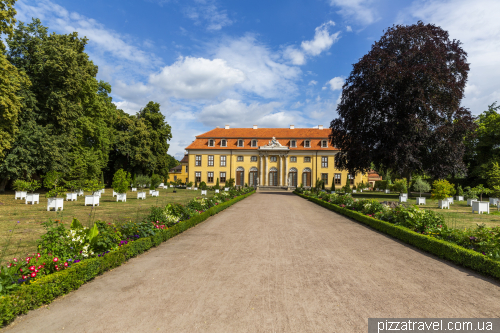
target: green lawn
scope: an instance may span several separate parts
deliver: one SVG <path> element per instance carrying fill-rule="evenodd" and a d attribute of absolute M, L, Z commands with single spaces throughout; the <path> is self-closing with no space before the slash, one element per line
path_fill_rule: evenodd
<path fill-rule="evenodd" d="M 450 209 L 439 209 L 437 200 L 431 200 L 429 194 L 426 194 L 427 200 L 426 199 L 427 205 L 420 205 L 421 208 L 433 210 L 434 211 L 443 214 L 446 222 L 449 227 L 464 228 L 476 227 L 476 224 L 481 224 L 483 223 L 489 227 L 497 226 L 500 225 L 500 212 L 497 212 L 497 206 L 490 206 L 490 214 L 472 214 L 472 208 L 467 206 L 467 201 L 460 202 L 454 201 L 454 205 L 450 205 Z M 387 194 L 379 192 L 365 192 L 353 194 L 353 197 L 358 198 L 375 199 L 381 202 L 386 201 L 399 201 L 399 194 Z M 417 193 L 412 193 L 412 196 L 408 200 L 408 204 L 416 204 L 416 199 L 414 198 L 420 195 Z M 483 201 L 488 201 L 488 197 L 483 197 Z"/>
<path fill-rule="evenodd" d="M 36 242 L 45 231 L 41 223 L 50 219 L 59 220 L 68 227 L 74 217 L 80 220 L 84 225 L 88 225 L 92 221 L 100 220 L 118 223 L 128 221 L 140 221 L 148 214 L 150 207 L 155 205 L 164 206 L 169 203 L 179 203 L 184 204 L 194 197 L 201 197 L 201 191 L 178 189 L 177 193 L 173 193 L 173 189 L 159 189 L 160 197 L 151 197 L 148 190 L 146 200 L 138 200 L 136 192 L 127 192 L 127 203 L 116 202 L 116 198 L 112 197 L 113 189 L 106 189 L 100 200 L 100 207 L 84 206 L 85 199 L 81 195 L 76 202 L 64 201 L 64 211 L 47 211 L 47 200 L 44 192 L 40 191 L 40 204 L 26 205 L 24 200 L 15 200 L 13 191 L 0 194 L 0 262 L 19 254 L 33 253 L 36 249 Z M 214 192 L 208 191 L 208 197 L 213 196 Z"/>

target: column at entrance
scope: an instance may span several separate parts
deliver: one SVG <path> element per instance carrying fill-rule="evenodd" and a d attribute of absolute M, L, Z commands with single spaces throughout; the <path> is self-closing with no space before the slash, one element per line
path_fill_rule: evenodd
<path fill-rule="evenodd" d="M 266 186 L 269 186 L 269 156 L 270 155 L 266 154 L 266 183 L 265 181 Z"/>
<path fill-rule="evenodd" d="M 286 155 L 284 156 L 285 162 L 285 185 L 287 186 L 291 185 L 289 184 L 288 167 L 288 155 Z"/>
<path fill-rule="evenodd" d="M 281 155 L 279 155 L 279 168 L 278 172 L 279 176 L 279 184 L 280 188 L 282 186 L 283 170 L 283 156 Z"/>
<path fill-rule="evenodd" d="M 259 167 L 260 175 L 259 186 L 260 186 L 264 185 L 263 180 L 264 182 L 263 171 L 263 156 L 261 155 L 259 156 L 260 160 L 260 169 Z"/>

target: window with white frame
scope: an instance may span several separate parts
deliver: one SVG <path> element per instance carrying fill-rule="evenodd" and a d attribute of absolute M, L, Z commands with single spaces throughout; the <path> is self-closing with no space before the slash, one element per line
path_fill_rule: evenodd
<path fill-rule="evenodd" d="M 225 167 L 226 165 L 226 157 L 225 155 L 221 155 L 220 158 L 220 165 L 221 167 Z"/>
<path fill-rule="evenodd" d="M 252 147 L 257 147 L 257 140 L 252 140 Z"/>
<path fill-rule="evenodd" d="M 244 158 L 243 160 L 243 156 L 237 156 L 237 161 L 239 162 L 243 162 Z"/>
<path fill-rule="evenodd" d="M 201 172 L 195 172 L 195 178 L 196 182 L 200 183 L 201 181 Z"/>
<path fill-rule="evenodd" d="M 251 156 L 251 162 L 257 162 L 257 156 Z"/>
<path fill-rule="evenodd" d="M 227 147 L 227 143 L 226 139 L 221 139 L 221 141 L 220 146 L 223 147 Z"/>
<path fill-rule="evenodd" d="M 304 147 L 306 148 L 310 148 L 310 140 L 305 140 L 304 143 Z"/>
<path fill-rule="evenodd" d="M 292 148 L 296 148 L 296 140 L 291 140 L 290 143 L 290 147 Z"/>
<path fill-rule="evenodd" d="M 215 145 L 215 140 L 213 139 L 209 139 L 208 142 L 208 146 L 210 147 L 214 147 Z"/>
<path fill-rule="evenodd" d="M 297 157 L 295 156 L 291 156 L 290 158 L 290 162 L 297 162 Z"/>
<path fill-rule="evenodd" d="M 214 155 L 208 155 L 208 166 L 214 166 Z"/>
<path fill-rule="evenodd" d="M 322 140 L 322 148 L 328 148 L 328 141 L 326 140 Z"/>
<path fill-rule="evenodd" d="M 195 166 L 201 166 L 201 155 L 196 155 L 195 160 Z"/>
<path fill-rule="evenodd" d="M 244 145 L 244 140 L 240 139 L 238 141 L 238 147 L 243 147 Z"/>

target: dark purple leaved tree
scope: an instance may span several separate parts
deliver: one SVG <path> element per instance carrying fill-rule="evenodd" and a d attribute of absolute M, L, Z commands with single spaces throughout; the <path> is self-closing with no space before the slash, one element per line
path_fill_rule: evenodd
<path fill-rule="evenodd" d="M 344 84 L 341 101 L 337 108 L 339 117 L 331 122 L 330 142 L 340 150 L 335 160 L 335 167 L 348 170 L 352 173 L 369 171 L 372 161 L 377 167 L 388 168 L 406 177 L 410 182 L 412 172 L 425 173 L 439 178 L 466 170 L 463 161 L 464 149 L 463 137 L 475 128 L 474 120 L 469 110 L 460 106 L 469 69 L 469 65 L 466 60 L 467 53 L 460 47 L 461 43 L 456 40 L 449 40 L 447 32 L 431 24 L 424 25 L 420 20 L 417 24 L 408 26 L 393 26 L 373 45 L 371 50 L 353 66 L 353 70 Z"/>

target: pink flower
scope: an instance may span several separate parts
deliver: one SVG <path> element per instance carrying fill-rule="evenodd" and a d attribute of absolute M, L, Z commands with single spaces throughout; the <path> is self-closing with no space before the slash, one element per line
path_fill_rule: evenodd
<path fill-rule="evenodd" d="M 64 266 L 67 267 L 68 265 L 67 261 L 66 263 L 65 261 Z"/>
<path fill-rule="evenodd" d="M 58 260 L 58 258 L 56 256 L 53 260 L 53 262 L 57 262 Z"/>
<path fill-rule="evenodd" d="M 56 270 L 58 267 L 58 265 L 55 265 Z"/>
<path fill-rule="evenodd" d="M 27 277 L 28 276 L 24 275 L 23 274 L 22 279 L 26 279 Z"/>
<path fill-rule="evenodd" d="M 34 272 L 37 273 L 40 271 L 37 269 L 35 269 Z"/>
<path fill-rule="evenodd" d="M 21 272 L 23 272 L 23 269 L 21 268 L 18 270 Z"/>
<path fill-rule="evenodd" d="M 40 265 L 39 264 L 38 269 L 40 269 L 44 266 Z"/>
<path fill-rule="evenodd" d="M 10 263 L 6 266 L 9 268 L 13 265 Z"/>
<path fill-rule="evenodd" d="M 29 275 L 33 278 L 36 277 L 37 274 L 34 272 L 33 272 Z"/>
<path fill-rule="evenodd" d="M 57 271 L 59 271 L 59 268 L 56 268 Z"/>
<path fill-rule="evenodd" d="M 37 258 L 40 258 L 41 256 L 41 254 L 39 253 L 37 253 Z"/>
<path fill-rule="evenodd" d="M 15 258 L 12 260 L 15 262 L 17 262 L 17 259 Z"/>
<path fill-rule="evenodd" d="M 35 270 L 35 266 L 31 266 L 30 265 L 29 270 L 34 271 Z"/>

